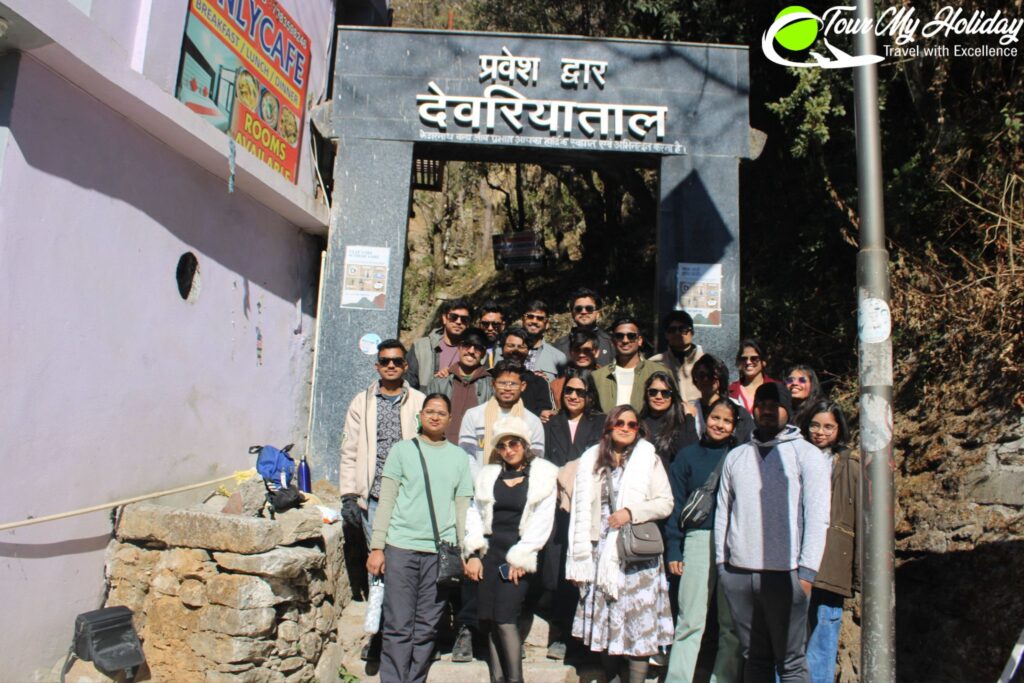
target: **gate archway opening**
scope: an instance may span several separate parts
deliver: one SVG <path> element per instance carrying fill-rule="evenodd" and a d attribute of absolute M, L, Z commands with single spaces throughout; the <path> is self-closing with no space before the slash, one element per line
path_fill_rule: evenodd
<path fill-rule="evenodd" d="M 328 480 L 336 479 L 342 426 L 349 401 L 375 378 L 371 356 L 379 339 L 398 336 L 408 223 L 416 160 L 536 164 L 608 169 L 639 168 L 657 172 L 654 278 L 654 333 L 658 319 L 679 306 L 697 314 L 699 340 L 707 352 L 729 359 L 739 340 L 739 160 L 749 156 L 747 51 L 745 47 L 567 37 L 344 27 L 339 29 L 332 120 L 338 147 L 334 175 L 334 202 L 323 278 L 309 451 Z M 708 289 L 713 296 L 694 297 Z"/>

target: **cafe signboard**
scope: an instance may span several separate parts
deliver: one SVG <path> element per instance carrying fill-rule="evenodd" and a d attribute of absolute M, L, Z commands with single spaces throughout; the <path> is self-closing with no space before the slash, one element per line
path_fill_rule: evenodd
<path fill-rule="evenodd" d="M 245 148 L 292 183 L 296 182 L 310 63 L 310 39 L 275 0 L 190 0 L 178 77 L 177 98 L 193 111 L 227 134 L 239 146 Z"/>

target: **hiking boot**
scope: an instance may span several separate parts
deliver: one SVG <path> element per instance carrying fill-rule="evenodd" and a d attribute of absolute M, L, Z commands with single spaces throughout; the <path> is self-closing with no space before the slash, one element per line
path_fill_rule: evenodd
<path fill-rule="evenodd" d="M 551 660 L 562 661 L 565 659 L 567 648 L 565 642 L 557 641 L 550 644 L 547 649 L 546 657 Z"/>
<path fill-rule="evenodd" d="M 455 640 L 452 650 L 452 662 L 469 662 L 473 661 L 473 638 L 472 631 L 466 626 L 462 624 Z"/>

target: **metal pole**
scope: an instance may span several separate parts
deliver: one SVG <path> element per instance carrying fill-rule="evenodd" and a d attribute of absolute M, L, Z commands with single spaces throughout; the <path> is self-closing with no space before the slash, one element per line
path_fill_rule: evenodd
<path fill-rule="evenodd" d="M 854 67 L 855 118 L 859 192 L 860 244 L 857 267 L 860 400 L 860 424 L 862 459 L 861 551 L 863 576 L 863 614 L 861 644 L 861 675 L 864 683 L 894 683 L 896 671 L 894 613 L 894 530 L 892 430 L 892 351 L 888 254 L 885 243 L 877 73 L 876 64 Z M 860 55 L 875 54 L 875 37 L 873 31 L 863 31 L 855 36 L 855 54 Z M 875 18 L 872 0 L 857 0 L 857 18 L 862 21 Z"/>

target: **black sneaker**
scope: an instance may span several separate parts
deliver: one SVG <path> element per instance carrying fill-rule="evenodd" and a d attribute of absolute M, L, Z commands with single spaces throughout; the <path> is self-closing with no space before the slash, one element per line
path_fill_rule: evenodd
<path fill-rule="evenodd" d="M 560 641 L 555 641 L 550 644 L 547 649 L 546 658 L 553 660 L 562 661 L 565 659 L 567 647 L 565 643 Z"/>
<path fill-rule="evenodd" d="M 466 625 L 461 626 L 454 643 L 452 650 L 452 662 L 469 662 L 473 661 L 473 640 L 471 631 Z"/>

